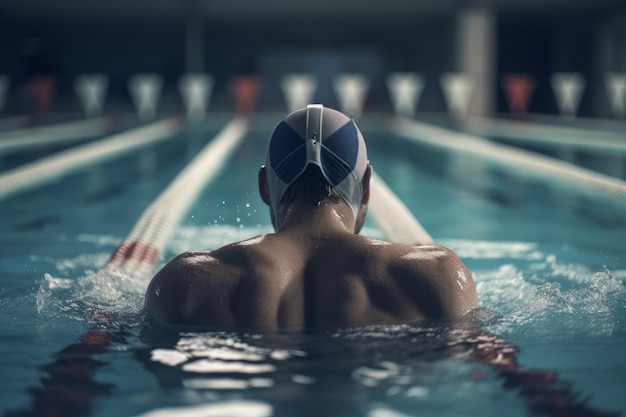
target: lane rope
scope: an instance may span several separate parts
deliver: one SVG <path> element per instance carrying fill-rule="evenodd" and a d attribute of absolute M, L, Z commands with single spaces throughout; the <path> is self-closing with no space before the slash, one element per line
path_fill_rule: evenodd
<path fill-rule="evenodd" d="M 535 144 L 569 148 L 611 154 L 626 154 L 626 137 L 623 133 L 541 124 L 534 122 L 526 122 L 488 118 L 472 117 L 463 124 L 465 129 L 475 136 L 493 136 L 521 143 Z"/>
<path fill-rule="evenodd" d="M 28 123 L 29 117 L 25 116 L 12 116 L 10 117 L 4 117 L 0 118 L 0 137 L 4 135 L 15 131 L 16 130 L 23 129 Z"/>
<path fill-rule="evenodd" d="M 377 225 L 389 240 L 394 242 L 412 244 L 429 244 L 435 241 L 417 219 L 400 199 L 383 180 L 380 176 L 374 173 L 370 183 L 371 193 L 369 207 L 369 211 Z"/>
<path fill-rule="evenodd" d="M 242 116 L 236 116 L 214 137 L 159 195 L 142 214 L 129 234 L 120 246 L 115 250 L 110 259 L 103 269 L 110 272 L 115 271 L 120 272 L 125 275 L 146 276 L 150 274 L 166 244 L 183 217 L 196 200 L 202 190 L 219 172 L 237 147 L 241 143 L 249 128 L 249 120 Z"/>
<path fill-rule="evenodd" d="M 552 180 L 556 179 L 573 185 L 580 190 L 592 192 L 596 195 L 600 193 L 622 200 L 626 199 L 626 181 L 590 170 L 567 162 L 514 147 L 495 143 L 483 138 L 455 131 L 400 117 L 396 117 L 392 125 L 392 131 L 401 137 L 411 141 L 457 152 L 462 152 L 500 165 L 509 170 L 516 168 L 522 172 L 546 180 Z"/>
<path fill-rule="evenodd" d="M 101 162 L 121 154 L 130 152 L 135 149 L 146 146 L 171 137 L 181 129 L 182 125 L 178 118 L 169 118 L 164 120 L 116 134 L 94 142 L 71 148 L 9 170 L 0 174 L 0 201 L 16 193 L 37 187 L 43 184 L 52 182 L 62 177 L 69 172 L 94 163 Z"/>
<path fill-rule="evenodd" d="M 68 144 L 105 133 L 111 126 L 111 121 L 105 118 L 96 118 L 53 125 L 41 126 L 13 131 L 0 133 L 0 155 L 4 155 L 24 150 L 29 150 L 36 146 L 56 144 Z"/>

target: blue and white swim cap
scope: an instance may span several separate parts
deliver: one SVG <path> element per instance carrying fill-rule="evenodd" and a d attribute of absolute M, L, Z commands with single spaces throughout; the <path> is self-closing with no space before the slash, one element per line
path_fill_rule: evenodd
<path fill-rule="evenodd" d="M 318 166 L 323 176 L 332 187 L 336 189 L 352 210 L 356 219 L 362 203 L 363 191 L 361 182 L 368 165 L 367 150 L 362 134 L 352 119 L 337 111 L 318 104 L 313 104 L 290 114 L 276 126 L 271 135 L 266 150 L 266 172 L 272 209 L 276 210 L 287 188 L 305 171 L 310 163 Z"/>

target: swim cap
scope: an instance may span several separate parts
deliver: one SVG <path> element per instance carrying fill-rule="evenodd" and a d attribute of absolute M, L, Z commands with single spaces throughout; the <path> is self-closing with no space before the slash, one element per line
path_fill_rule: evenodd
<path fill-rule="evenodd" d="M 305 171 L 310 163 L 318 166 L 323 176 L 333 188 L 335 188 L 352 210 L 356 219 L 361 206 L 363 194 L 361 181 L 368 165 L 367 152 L 363 136 L 352 119 L 337 111 L 318 104 L 314 104 L 290 114 L 276 126 L 271 135 L 266 150 L 266 174 L 272 208 L 275 211 L 288 187 Z"/>

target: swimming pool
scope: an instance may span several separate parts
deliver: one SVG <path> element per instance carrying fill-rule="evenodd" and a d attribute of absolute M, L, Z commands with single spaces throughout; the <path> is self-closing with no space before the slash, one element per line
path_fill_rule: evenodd
<path fill-rule="evenodd" d="M 341 329 L 319 334 L 296 335 L 255 332 L 209 331 L 162 335 L 149 330 L 140 311 L 146 282 L 115 282 L 96 275 L 147 206 L 217 130 L 185 132 L 136 153 L 84 168 L 33 192 L 26 192 L 0 202 L 0 261 L 0 403 L 4 415 L 50 415 L 58 409 L 65 415 L 115 416 L 156 415 L 248 416 L 463 416 L 528 415 L 534 393 L 514 378 L 472 358 L 472 348 L 492 341 L 472 327 L 456 333 L 433 323 Z M 503 340 L 500 344 L 516 347 L 519 365 L 536 380 L 558 374 L 558 383 L 545 385 L 543 395 L 564 396 L 578 392 L 590 410 L 626 411 L 626 355 L 623 348 L 626 337 L 626 253 L 624 201 L 594 198 L 570 186 L 560 186 L 454 153 L 409 143 L 387 130 L 382 122 L 361 124 L 374 168 L 401 198 L 438 242 L 454 249 L 474 273 L 481 305 L 497 314 L 483 313 L 473 324 Z M 256 193 L 256 172 L 263 160 L 265 141 L 276 118 L 269 123 L 260 116 L 224 170 L 207 186 L 169 242 L 162 263 L 183 250 L 215 248 L 229 242 L 271 231 L 266 209 Z M 382 234 L 370 218 L 363 232 L 378 237 Z"/>

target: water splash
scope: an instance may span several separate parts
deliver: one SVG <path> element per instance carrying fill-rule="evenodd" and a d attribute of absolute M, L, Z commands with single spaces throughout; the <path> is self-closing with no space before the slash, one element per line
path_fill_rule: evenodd
<path fill-rule="evenodd" d="M 533 298 L 528 302 L 521 305 L 505 316 L 499 327 L 499 331 L 510 333 L 522 333 L 539 337 L 566 337 L 574 335 L 589 336 L 612 336 L 624 318 L 624 301 L 626 297 L 626 290 L 622 282 L 614 278 L 610 272 L 604 271 L 593 274 L 591 278 L 592 285 L 566 289 L 558 282 L 547 282 L 537 286 Z"/>
<path fill-rule="evenodd" d="M 110 268 L 104 269 L 100 268 L 108 261 L 109 254 L 105 253 L 83 254 L 73 258 L 65 258 L 56 260 L 53 267 L 54 273 L 45 273 L 35 296 L 37 313 L 48 320 L 61 318 L 74 321 L 89 321 L 125 324 L 137 323 L 142 313 L 143 298 L 151 276 L 135 276 L 118 269 Z"/>
<path fill-rule="evenodd" d="M 523 306 L 533 297 L 535 290 L 535 285 L 528 281 L 525 273 L 513 264 L 506 264 L 498 267 L 497 269 L 489 271 L 477 271 L 475 278 L 477 291 L 480 305 L 499 312 L 505 314 L 516 308 Z"/>
<path fill-rule="evenodd" d="M 535 334 L 540 337 L 549 336 L 564 337 L 568 335 L 605 336 L 613 334 L 625 315 L 624 301 L 626 292 L 623 282 L 624 271 L 592 270 L 590 266 L 579 262 L 587 254 L 574 248 L 553 247 L 534 243 L 514 242 L 479 242 L 463 240 L 449 240 L 444 242 L 459 254 L 473 271 L 480 305 L 503 315 L 498 325 L 489 328 L 497 333 L 505 335 L 524 334 Z"/>

